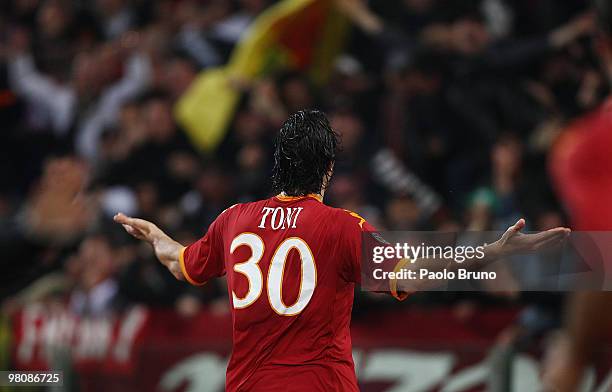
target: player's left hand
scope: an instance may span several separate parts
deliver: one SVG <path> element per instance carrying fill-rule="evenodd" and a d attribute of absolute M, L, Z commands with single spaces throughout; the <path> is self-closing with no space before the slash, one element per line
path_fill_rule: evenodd
<path fill-rule="evenodd" d="M 529 234 L 522 233 L 521 231 L 525 226 L 525 220 L 521 218 L 512 226 L 507 229 L 498 242 L 499 249 L 503 255 L 510 255 L 533 252 L 561 244 L 567 237 L 571 231 L 569 228 L 559 227 L 537 233 Z"/>

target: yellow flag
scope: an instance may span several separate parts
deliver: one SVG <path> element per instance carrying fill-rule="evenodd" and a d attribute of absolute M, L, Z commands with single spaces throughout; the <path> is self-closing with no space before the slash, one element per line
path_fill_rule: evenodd
<path fill-rule="evenodd" d="M 307 72 L 315 83 L 323 83 L 329 73 L 334 57 L 340 50 L 346 34 L 348 24 L 335 9 L 331 0 L 284 0 L 274 5 L 265 11 L 256 19 L 235 48 L 227 65 L 202 71 L 189 88 L 177 102 L 174 109 L 177 121 L 184 128 L 193 144 L 202 152 L 212 152 L 222 141 L 240 98 L 240 92 L 232 85 L 232 81 L 252 81 L 268 72 L 280 69 L 297 69 Z"/>

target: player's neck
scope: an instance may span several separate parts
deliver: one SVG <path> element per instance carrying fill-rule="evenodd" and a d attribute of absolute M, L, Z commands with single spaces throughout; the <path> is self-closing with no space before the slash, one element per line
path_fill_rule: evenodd
<path fill-rule="evenodd" d="M 277 197 L 277 198 L 284 199 L 291 199 L 295 198 L 296 199 L 300 198 L 309 197 L 314 198 L 321 202 L 323 202 L 323 197 L 324 191 L 323 191 L 319 193 L 313 193 L 301 196 L 293 196 L 287 195 L 287 193 L 283 191 Z"/>

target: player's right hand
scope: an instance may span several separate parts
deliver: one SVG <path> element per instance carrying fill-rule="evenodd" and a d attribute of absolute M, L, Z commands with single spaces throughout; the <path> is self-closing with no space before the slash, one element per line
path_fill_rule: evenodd
<path fill-rule="evenodd" d="M 129 217 L 121 213 L 114 215 L 114 221 L 121 224 L 129 234 L 140 240 L 147 241 L 153 248 L 156 256 L 163 265 L 166 266 L 175 277 L 180 280 L 185 280 L 179 264 L 180 255 L 183 246 L 168 236 L 160 229 L 156 225 L 151 222 L 141 219 Z"/>
<path fill-rule="evenodd" d="M 157 236 L 158 232 L 161 232 L 159 228 L 154 224 L 148 221 L 141 219 L 129 217 L 121 213 L 119 213 L 114 216 L 114 221 L 121 224 L 128 233 L 138 239 L 153 243 L 153 242 Z"/>

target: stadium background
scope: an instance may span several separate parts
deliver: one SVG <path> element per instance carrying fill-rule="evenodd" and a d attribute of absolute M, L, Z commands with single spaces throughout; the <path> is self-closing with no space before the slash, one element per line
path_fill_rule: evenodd
<path fill-rule="evenodd" d="M 220 390 L 231 330 L 223 279 L 197 289 L 177 282 L 156 262 L 150 249 L 133 241 L 110 221 L 117 210 L 152 220 L 186 244 L 202 235 L 215 216 L 228 206 L 269 196 L 274 133 L 289 113 L 312 106 L 326 111 L 344 140 L 325 203 L 358 212 L 378 228 L 390 230 L 502 230 L 524 215 L 532 231 L 569 223 L 549 175 L 554 142 L 572 120 L 602 104 L 609 91 L 590 41 L 594 25 L 585 0 L 411 0 L 361 1 L 171 0 L 17 0 L 0 4 L 0 120 L 2 125 L 0 171 L 0 213 L 2 326 L 0 330 L 1 369 L 64 369 L 69 390 Z M 476 293 L 420 293 L 401 305 L 379 295 L 360 293 L 355 304 L 353 330 L 358 375 L 365 391 L 414 391 L 537 390 L 539 360 L 561 324 L 563 295 L 546 293 L 495 292 L 493 286 Z M 602 383 L 608 369 L 604 366 L 591 372 L 592 384 Z"/>

